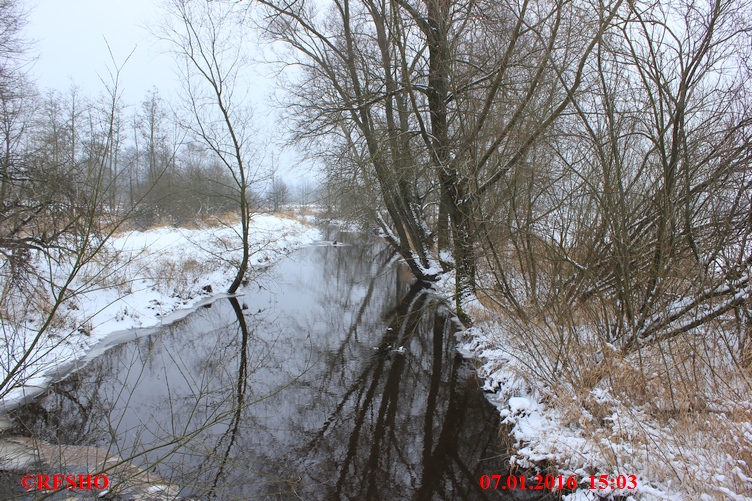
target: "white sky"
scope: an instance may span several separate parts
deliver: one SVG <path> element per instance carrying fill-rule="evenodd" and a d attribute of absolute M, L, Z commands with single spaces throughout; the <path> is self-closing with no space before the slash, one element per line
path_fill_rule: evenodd
<path fill-rule="evenodd" d="M 104 90 L 99 77 L 109 80 L 108 67 L 112 67 L 105 40 L 109 43 L 116 61 L 121 64 L 135 47 L 135 52 L 123 70 L 121 86 L 125 103 L 138 104 L 152 86 L 157 86 L 164 97 L 178 90 L 179 85 L 171 69 L 172 61 L 168 55 L 161 53 L 145 26 L 159 17 L 162 13 L 153 0 L 29 0 L 28 5 L 31 9 L 28 28 L 29 37 L 37 41 L 36 51 L 39 58 L 32 71 L 40 88 L 66 90 L 74 83 L 82 89 L 85 94 L 93 96 Z"/>
<path fill-rule="evenodd" d="M 146 27 L 155 25 L 163 14 L 156 0 L 26 0 L 26 6 L 31 9 L 27 29 L 28 37 L 37 42 L 33 52 L 38 59 L 31 71 L 40 90 L 55 89 L 64 92 L 74 84 L 86 95 L 93 97 L 105 91 L 100 77 L 109 83 L 108 68 L 112 68 L 105 37 L 119 65 L 136 48 L 121 74 L 120 86 L 124 105 L 139 105 L 149 89 L 156 86 L 165 100 L 174 102 L 182 87 L 173 70 L 174 64 L 171 56 L 164 52 Z M 253 87 L 249 96 L 259 130 L 272 131 L 277 127 L 274 122 L 275 110 L 268 108 L 268 94 L 272 91 L 273 82 L 261 76 L 268 68 L 261 67 L 252 78 Z M 294 168 L 300 163 L 292 152 L 280 152 L 280 174 L 289 181 L 296 182 L 296 178 L 311 176 L 308 168 Z M 271 137 L 271 141 L 280 141 L 280 137 Z"/>

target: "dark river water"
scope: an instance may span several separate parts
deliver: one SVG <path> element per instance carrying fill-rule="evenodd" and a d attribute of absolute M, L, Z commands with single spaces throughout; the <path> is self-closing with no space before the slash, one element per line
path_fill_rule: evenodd
<path fill-rule="evenodd" d="M 105 449 L 167 484 L 180 499 L 221 499 L 384 500 L 523 499 L 518 492 L 482 490 L 478 484 L 481 474 L 507 473 L 498 414 L 485 399 L 468 364 L 457 354 L 454 344 L 454 326 L 442 304 L 411 281 L 409 274 L 399 268 L 390 250 L 364 234 L 330 234 L 347 245 L 318 245 L 300 249 L 253 280 L 237 300 L 222 299 L 155 333 L 115 346 L 61 382 L 53 384 L 47 394 L 14 412 L 14 433 L 48 443 L 84 446 L 78 452 Z M 107 499 L 163 499 L 144 495 L 141 489 L 111 489 Z M 69 459 L 57 469 L 69 474 L 77 460 Z M 21 494 L 17 488 L 7 488 L 5 496 Z M 109 476 L 113 487 L 119 479 L 114 472 Z"/>

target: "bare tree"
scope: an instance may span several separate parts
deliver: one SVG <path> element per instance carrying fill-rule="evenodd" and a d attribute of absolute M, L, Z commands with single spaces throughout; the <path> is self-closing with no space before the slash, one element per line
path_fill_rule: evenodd
<path fill-rule="evenodd" d="M 417 2 L 331 1 L 322 15 L 307 2 L 260 1 L 266 8 L 266 29 L 272 39 L 287 42 L 304 74 L 293 89 L 292 115 L 298 126 L 298 140 L 314 142 L 326 136 L 322 144 L 330 152 L 332 137 L 340 147 L 335 150 L 350 160 L 339 164 L 356 166 L 357 180 L 369 193 L 379 193 L 379 202 L 370 213 L 419 279 L 432 282 L 447 267 L 455 267 L 457 312 L 475 287 L 477 240 L 483 233 L 483 216 L 479 209 L 507 176 L 525 160 L 530 151 L 570 105 L 593 50 L 619 9 L 620 0 L 607 4 L 474 2 L 468 3 L 432 0 Z"/>
<path fill-rule="evenodd" d="M 304 179 L 297 185 L 295 190 L 297 202 L 303 205 L 308 205 L 314 202 L 316 198 L 316 194 L 317 188 L 314 182 L 313 182 L 308 179 Z"/>
<path fill-rule="evenodd" d="M 35 377 L 36 363 L 79 327 L 68 330 L 60 316 L 61 307 L 82 291 L 74 282 L 80 273 L 90 265 L 90 282 L 81 288 L 92 286 L 104 274 L 108 273 L 107 266 L 97 267 L 94 263 L 101 255 L 106 243 L 128 218 L 128 214 L 117 214 L 108 209 L 113 183 L 110 167 L 111 153 L 115 147 L 121 65 L 115 65 L 108 89 L 109 107 L 91 111 L 84 160 L 77 166 L 76 157 L 63 152 L 68 146 L 60 148 L 63 143 L 74 144 L 56 134 L 65 132 L 58 121 L 49 122 L 51 128 L 27 133 L 22 144 L 9 155 L 13 162 L 8 171 L 20 173 L 9 178 L 6 195 L 13 203 L 3 203 L 0 243 L 0 270 L 2 282 L 0 293 L 0 328 L 3 339 L 3 353 L 0 371 L 0 398 L 21 385 L 30 377 Z M 61 108 L 50 102 L 43 110 L 51 112 L 47 117 L 62 118 L 55 113 Z M 73 129 L 70 137 L 77 138 L 80 131 Z"/>
<path fill-rule="evenodd" d="M 289 189 L 286 182 L 276 175 L 272 177 L 269 189 L 267 193 L 267 200 L 272 211 L 277 212 L 281 209 L 284 204 L 288 202 L 289 198 Z"/>
<path fill-rule="evenodd" d="M 199 2 L 188 0 L 172 0 L 165 5 L 172 21 L 162 26 L 160 36 L 172 44 L 174 52 L 180 63 L 185 86 L 187 111 L 190 118 L 183 123 L 188 132 L 199 139 L 214 153 L 233 179 L 233 196 L 240 214 L 241 224 L 240 238 L 243 252 L 236 276 L 229 289 L 232 294 L 241 284 L 249 262 L 249 228 L 252 208 L 249 199 L 251 187 L 259 175 L 260 169 L 253 139 L 256 133 L 252 127 L 252 114 L 244 100 L 242 85 L 243 72 L 247 65 L 246 44 L 240 27 L 244 13 L 233 4 L 221 2 Z"/>
<path fill-rule="evenodd" d="M 158 89 L 152 88 L 146 95 L 141 103 L 139 111 L 134 113 L 132 119 L 133 137 L 128 154 L 130 164 L 129 181 L 130 190 L 139 198 L 149 193 L 139 213 L 139 219 L 146 227 L 162 217 L 172 217 L 173 222 L 179 220 L 181 212 L 181 202 L 179 176 L 177 165 L 179 145 L 182 141 L 182 131 L 177 124 L 167 104 L 160 96 Z"/>

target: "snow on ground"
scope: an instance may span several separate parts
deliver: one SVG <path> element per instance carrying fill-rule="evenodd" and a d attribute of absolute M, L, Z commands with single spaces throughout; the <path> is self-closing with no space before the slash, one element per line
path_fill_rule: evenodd
<path fill-rule="evenodd" d="M 644 388 L 637 388 L 637 364 L 631 369 L 636 378 L 630 381 L 630 367 L 621 367 L 614 371 L 621 380 L 607 384 L 602 381 L 588 391 L 567 383 L 547 381 L 534 375 L 542 360 L 533 356 L 538 348 L 528 349 L 521 345 L 513 326 L 491 317 L 460 333 L 459 351 L 465 356 L 479 361 L 478 373 L 490 400 L 499 410 L 504 424 L 509 425 L 516 449 L 510 460 L 511 464 L 523 469 L 554 466 L 565 479 L 574 474 L 581 478 L 580 489 L 561 498 L 566 501 L 590 501 L 617 496 L 630 500 L 728 500 L 752 501 L 752 480 L 742 472 L 747 470 L 748 452 L 745 448 L 752 437 L 752 424 L 748 419 L 751 406 L 745 401 L 726 399 L 718 411 L 699 413 L 700 421 L 689 413 L 666 419 L 655 418 L 655 402 L 643 402 L 612 393 L 612 388 L 625 387 L 640 393 Z M 632 490 L 590 489 L 590 475 L 607 475 L 614 480 L 619 475 L 635 475 L 637 488 Z M 589 363 L 595 366 L 598 358 L 592 357 Z"/>
<path fill-rule="evenodd" d="M 563 501 L 595 501 L 604 499 L 621 499 L 629 501 L 710 501 L 719 500 L 752 501 L 752 479 L 749 475 L 752 437 L 752 405 L 747 378 L 734 378 L 734 372 L 714 374 L 724 364 L 719 364 L 707 375 L 694 375 L 697 393 L 703 395 L 708 411 L 668 417 L 659 416 L 662 411 L 670 415 L 669 395 L 661 395 L 661 382 L 650 388 L 640 387 L 645 372 L 652 372 L 655 380 L 665 368 L 655 363 L 661 353 L 659 348 L 643 350 L 643 358 L 620 358 L 616 347 L 597 344 L 592 328 L 581 325 L 575 343 L 581 353 L 582 367 L 560 368 L 559 374 L 571 370 L 584 380 L 591 376 L 593 382 L 579 385 L 576 377 L 552 379 L 553 368 L 561 355 L 554 346 L 556 339 L 521 333 L 523 325 L 501 318 L 498 311 L 486 308 L 473 296 L 462 305 L 476 319 L 473 326 L 458 333 L 458 351 L 467 358 L 474 360 L 489 401 L 496 406 L 515 443 L 510 462 L 519 471 L 537 470 L 546 475 L 553 467 L 565 480 L 575 474 L 580 481 L 578 491 L 560 494 Z M 590 475 L 595 475 L 595 487 L 601 474 L 615 480 L 621 475 L 634 475 L 637 489 L 590 489 Z M 454 293 L 454 272 L 442 275 L 432 287 L 435 293 L 450 300 Z M 705 341 L 701 333 L 693 352 L 700 350 L 709 358 L 729 358 L 726 351 Z M 681 348 L 678 343 L 671 348 L 679 355 Z M 610 371 L 606 376 L 604 366 Z"/>
<path fill-rule="evenodd" d="M 131 231 L 120 234 L 109 240 L 98 261 L 88 264 L 70 286 L 77 293 L 62 305 L 59 312 L 61 318 L 36 347 L 28 365 L 16 379 L 16 386 L 0 400 L 0 407 L 10 407 L 39 391 L 56 372 L 80 359 L 96 344 L 111 333 L 131 329 L 152 327 L 177 318 L 173 312 L 192 309 L 209 297 L 226 291 L 233 279 L 242 254 L 239 225 L 195 229 L 163 227 L 144 231 Z M 320 232 L 295 220 L 269 215 L 255 215 L 252 219 L 250 273 L 255 269 L 266 267 L 285 254 L 302 245 L 311 243 L 320 238 Z M 0 381 L 5 377 L 12 360 L 17 360 L 35 336 L 44 317 L 38 312 L 14 324 L 6 321 L 2 326 L 4 340 L 0 338 Z M 63 278 L 68 271 L 64 266 L 52 267 L 50 272 Z M 48 263 L 38 263 L 41 271 Z"/>

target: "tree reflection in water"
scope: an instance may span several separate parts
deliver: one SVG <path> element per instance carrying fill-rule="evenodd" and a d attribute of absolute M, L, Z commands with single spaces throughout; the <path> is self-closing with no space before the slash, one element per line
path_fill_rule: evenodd
<path fill-rule="evenodd" d="M 336 239 L 351 244 L 345 247 L 318 246 L 301 250 L 274 268 L 261 285 L 249 285 L 244 298 L 220 301 L 153 335 L 113 348 L 63 382 L 54 385 L 47 396 L 17 411 L 18 430 L 49 442 L 104 447 L 180 488 L 180 497 L 238 499 L 269 496 L 275 499 L 335 500 L 340 499 L 495 499 L 504 493 L 479 489 L 480 475 L 505 472 L 505 453 L 500 447 L 498 415 L 479 390 L 473 374 L 454 349 L 454 326 L 445 309 L 427 290 L 405 281 L 390 250 L 356 234 L 337 234 Z"/>

